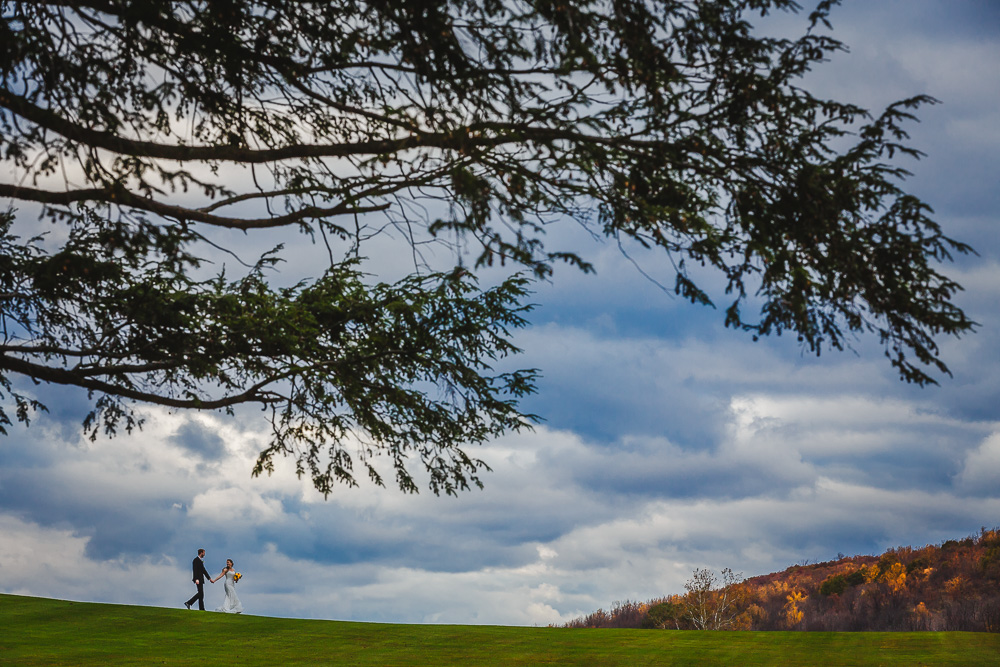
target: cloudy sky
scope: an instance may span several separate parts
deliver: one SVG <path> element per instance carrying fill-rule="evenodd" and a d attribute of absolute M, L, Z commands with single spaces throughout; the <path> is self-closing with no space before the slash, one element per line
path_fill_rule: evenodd
<path fill-rule="evenodd" d="M 231 556 L 245 576 L 238 589 L 249 614 L 391 622 L 540 625 L 560 623 L 623 599 L 643 600 L 679 591 L 695 567 L 732 568 L 749 576 L 853 553 L 879 553 L 888 547 L 936 543 L 1000 524 L 1000 173 L 1000 5 L 992 0 L 849 0 L 833 15 L 835 34 L 852 48 L 814 74 L 810 82 L 822 92 L 875 109 L 912 94 L 929 93 L 943 103 L 923 109 L 911 139 L 929 157 L 911 167 L 910 189 L 930 203 L 948 233 L 979 251 L 948 270 L 966 289 L 958 301 L 982 327 L 972 336 L 944 341 L 944 357 L 955 376 L 924 390 L 902 383 L 872 341 L 859 341 L 854 352 L 810 357 L 787 337 L 757 342 L 723 327 L 721 313 L 685 303 L 660 290 L 613 246 L 575 239 L 597 266 L 597 277 L 563 270 L 536 292 L 533 326 L 519 334 L 520 366 L 541 368 L 540 392 L 523 406 L 547 419 L 535 432 L 502 439 L 477 451 L 493 467 L 484 489 L 448 499 L 374 488 L 342 489 L 325 501 L 296 478 L 288 461 L 270 478 L 250 479 L 251 464 L 267 438 L 260 415 L 175 414 L 152 409 L 140 434 L 88 443 L 79 432 L 87 396 L 71 390 L 36 387 L 52 412 L 0 439 L 0 592 L 80 600 L 177 607 L 194 592 L 188 569 L 196 548 L 204 545 L 214 575 Z M 650 277 L 673 280 L 654 256 L 632 255 Z M 206 590 L 209 607 L 222 603 L 222 583 Z"/>

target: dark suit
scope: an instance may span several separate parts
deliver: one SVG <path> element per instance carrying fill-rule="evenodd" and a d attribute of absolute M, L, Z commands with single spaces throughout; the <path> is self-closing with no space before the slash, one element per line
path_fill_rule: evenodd
<path fill-rule="evenodd" d="M 197 589 L 197 593 L 185 603 L 189 607 L 197 600 L 200 610 L 205 610 L 204 601 L 204 584 L 210 577 L 201 558 L 196 556 L 192 563 L 192 581 L 196 583 Z"/>

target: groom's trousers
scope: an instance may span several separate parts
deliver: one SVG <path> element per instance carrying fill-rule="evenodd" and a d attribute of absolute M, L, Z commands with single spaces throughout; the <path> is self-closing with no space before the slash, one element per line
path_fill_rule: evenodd
<path fill-rule="evenodd" d="M 185 603 L 190 606 L 196 601 L 198 602 L 198 606 L 199 610 L 205 610 L 204 601 L 204 582 L 196 584 L 197 588 L 197 593 Z"/>

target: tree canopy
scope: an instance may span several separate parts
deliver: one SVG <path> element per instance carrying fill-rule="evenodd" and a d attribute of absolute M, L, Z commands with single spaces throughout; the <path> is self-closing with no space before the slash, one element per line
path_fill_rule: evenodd
<path fill-rule="evenodd" d="M 726 325 L 756 336 L 791 332 L 811 351 L 845 348 L 856 335 L 876 335 L 902 378 L 923 385 L 948 372 L 935 341 L 975 326 L 952 300 L 959 286 L 940 272 L 941 263 L 970 248 L 944 235 L 926 203 L 905 191 L 898 156 L 919 157 L 903 127 L 927 96 L 901 100 L 878 114 L 804 89 L 803 74 L 845 46 L 829 35 L 832 0 L 817 3 L 798 38 L 767 37 L 750 22 L 773 11 L 800 11 L 792 0 L 426 0 L 340 0 L 3 0 L 0 4 L 0 197 L 10 203 L 0 214 L 0 387 L 6 395 L 0 426 L 28 418 L 40 405 L 18 378 L 83 387 L 94 399 L 85 427 L 93 434 L 138 426 L 136 404 L 231 410 L 242 404 L 262 404 L 274 428 L 254 472 L 273 469 L 275 456 L 289 454 L 324 494 L 338 482 L 355 483 L 356 467 L 382 484 L 375 461 L 387 457 L 402 490 L 416 491 L 421 467 L 433 492 L 453 493 L 478 482 L 483 463 L 462 448 L 531 424 L 517 402 L 534 388 L 534 371 L 499 372 L 500 359 L 516 352 L 511 332 L 525 323 L 531 280 L 549 277 L 558 262 L 590 271 L 586 258 L 544 242 L 549 225 L 582 224 L 596 234 L 656 248 L 675 273 L 675 292 L 696 303 L 719 305 Z M 250 258 L 238 275 L 212 269 L 204 258 L 219 249 L 213 231 L 304 230 L 330 250 L 325 273 L 285 288 L 270 280 L 281 248 Z M 368 252 L 386 234 L 413 249 L 410 275 L 390 283 L 374 275 Z M 452 250 L 449 267 L 423 260 L 428 242 Z M 482 269 L 503 265 L 506 277 L 481 288 Z M 714 295 L 695 277 L 721 275 L 725 295 Z"/>

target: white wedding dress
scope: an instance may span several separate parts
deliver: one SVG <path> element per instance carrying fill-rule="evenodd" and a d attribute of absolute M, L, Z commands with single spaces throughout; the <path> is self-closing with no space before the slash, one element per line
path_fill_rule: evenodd
<path fill-rule="evenodd" d="M 215 610 L 218 612 L 233 613 L 242 613 L 243 607 L 236 593 L 235 582 L 234 578 L 235 572 L 231 570 L 225 574 L 225 599 L 222 605 Z"/>

